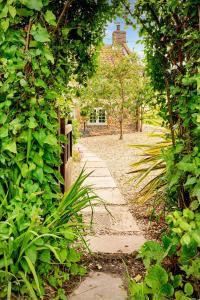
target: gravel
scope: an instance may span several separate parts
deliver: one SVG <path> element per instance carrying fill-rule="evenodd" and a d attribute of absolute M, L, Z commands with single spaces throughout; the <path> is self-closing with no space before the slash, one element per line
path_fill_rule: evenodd
<path fill-rule="evenodd" d="M 136 133 L 124 134 L 124 140 L 119 140 L 119 135 L 110 135 L 87 137 L 80 138 L 79 142 L 86 147 L 87 147 L 89 151 L 93 152 L 105 161 L 109 169 L 119 188 L 126 200 L 130 205 L 130 211 L 132 212 L 138 223 L 144 232 L 147 238 L 153 238 L 158 239 L 160 232 L 158 229 L 158 224 L 150 223 L 149 221 L 149 217 L 151 209 L 151 204 L 142 205 L 137 203 L 136 196 L 138 189 L 134 185 L 134 183 L 129 182 L 131 175 L 126 174 L 132 170 L 130 165 L 135 162 L 141 158 L 141 151 L 133 147 L 130 147 L 131 144 L 152 144 L 160 140 L 159 138 L 150 136 L 149 134 L 162 132 L 162 128 L 146 125 L 142 133 Z M 76 175 L 79 168 L 79 164 L 75 163 L 75 171 Z M 150 178 L 145 179 L 148 181 Z"/>

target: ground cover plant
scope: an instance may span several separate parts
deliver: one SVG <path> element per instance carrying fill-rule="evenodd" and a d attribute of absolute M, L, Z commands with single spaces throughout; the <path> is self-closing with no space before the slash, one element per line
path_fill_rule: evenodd
<path fill-rule="evenodd" d="M 61 163 L 61 144 L 66 142 L 65 137 L 57 135 L 59 130 L 57 110 L 58 100 L 65 97 L 69 88 L 68 84 L 75 76 L 77 81 L 81 82 L 94 71 L 96 58 L 95 48 L 102 39 L 105 23 L 115 12 L 119 1 L 92 1 L 1 0 L 0 5 L 0 243 L 0 297 L 11 299 L 25 297 L 36 299 L 43 297 L 45 280 L 47 276 L 52 287 L 62 286 L 62 282 L 68 278 L 69 274 L 83 273 L 82 269 L 75 264 L 81 258 L 72 244 L 81 230 L 76 228 L 81 222 L 77 212 L 90 200 L 87 189 L 81 187 L 84 176 L 83 173 L 69 193 L 63 196 L 61 190 L 63 179 L 59 172 L 59 167 Z M 70 112 L 70 104 L 66 100 L 65 111 Z M 66 267 L 66 271 L 61 273 L 60 264 Z"/>

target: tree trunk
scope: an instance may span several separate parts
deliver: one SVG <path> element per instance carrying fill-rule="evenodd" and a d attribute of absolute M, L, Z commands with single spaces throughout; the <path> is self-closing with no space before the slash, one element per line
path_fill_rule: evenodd
<path fill-rule="evenodd" d="M 144 131 L 143 130 L 143 113 L 144 109 L 141 105 L 140 112 L 140 132 Z"/>
<path fill-rule="evenodd" d="M 135 115 L 135 131 L 138 132 L 139 130 L 139 120 L 140 122 L 139 117 L 139 108 L 140 107 L 136 106 Z"/>
<path fill-rule="evenodd" d="M 123 140 L 123 117 L 121 117 L 119 122 L 120 124 L 120 135 L 119 139 L 122 140 Z"/>

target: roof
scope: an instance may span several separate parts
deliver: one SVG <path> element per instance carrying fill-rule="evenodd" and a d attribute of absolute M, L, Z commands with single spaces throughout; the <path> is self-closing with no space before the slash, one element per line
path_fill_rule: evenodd
<path fill-rule="evenodd" d="M 108 62 L 112 62 L 113 60 L 113 50 L 116 50 L 117 48 L 117 54 L 122 57 L 131 54 L 131 50 L 128 47 L 126 43 L 125 43 L 121 45 L 105 45 L 101 48 L 100 53 L 100 61 L 105 63 Z"/>

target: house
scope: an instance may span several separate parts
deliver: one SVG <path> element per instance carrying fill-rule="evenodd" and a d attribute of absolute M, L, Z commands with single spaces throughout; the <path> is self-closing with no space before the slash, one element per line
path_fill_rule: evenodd
<path fill-rule="evenodd" d="M 120 126 L 118 118 L 114 117 L 113 115 L 109 115 L 105 108 L 101 107 L 97 107 L 92 110 L 89 117 L 85 118 L 83 113 L 81 116 L 81 130 L 84 135 L 94 136 L 95 135 L 118 134 L 120 130 Z M 113 61 L 113 52 L 114 46 L 119 53 L 119 57 L 130 55 L 132 51 L 128 47 L 126 37 L 126 31 L 122 31 L 118 23 L 116 30 L 112 34 L 112 45 L 105 45 L 101 48 L 100 53 L 100 63 L 111 62 Z M 135 127 L 133 115 L 129 113 L 125 113 L 123 123 L 123 133 L 127 133 L 135 131 Z"/>

